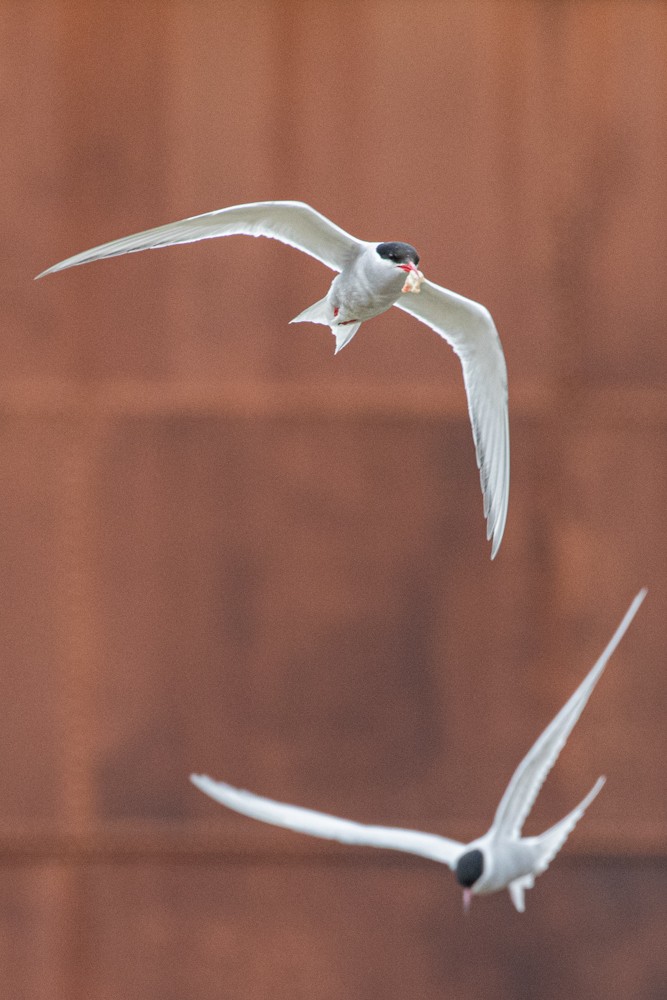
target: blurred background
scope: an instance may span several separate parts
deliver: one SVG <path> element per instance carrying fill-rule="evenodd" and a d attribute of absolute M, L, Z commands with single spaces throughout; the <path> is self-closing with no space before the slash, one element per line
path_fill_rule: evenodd
<path fill-rule="evenodd" d="M 0 977 L 11 1000 L 279 1000 L 622 997 L 657 1000 L 666 990 L 665 728 L 667 417 L 665 311 L 667 232 L 667 6 L 661 2 L 442 2 L 301 2 L 0 0 L 2 354 L 0 460 L 3 655 L 0 673 Z M 497 322 L 509 366 L 512 479 L 507 534 L 491 563 L 460 367 L 446 343 L 397 309 L 368 323 L 338 358 L 328 329 L 287 322 L 326 292 L 332 275 L 313 260 L 273 241 L 239 237 L 129 256 L 32 282 L 34 275 L 61 258 L 109 239 L 234 203 L 277 198 L 303 199 L 359 237 L 416 244 L 427 277 L 487 305 Z M 561 818 L 604 772 L 608 786 L 517 915 L 506 893 L 478 900 L 465 920 L 455 879 L 446 868 L 415 858 L 330 845 L 252 823 L 217 806 L 188 784 L 193 770 L 267 795 L 367 822 L 416 827 L 467 840 L 484 831 L 516 764 L 597 658 L 640 585 L 650 593 L 548 781 L 525 830 L 533 834 Z"/>

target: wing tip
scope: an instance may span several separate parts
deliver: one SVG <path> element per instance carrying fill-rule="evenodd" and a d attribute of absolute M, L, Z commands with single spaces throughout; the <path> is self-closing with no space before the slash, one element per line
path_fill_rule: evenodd
<path fill-rule="evenodd" d="M 606 775 L 602 775 L 598 777 L 598 778 L 591 791 L 590 795 L 592 796 L 591 800 L 597 796 L 602 789 L 606 783 L 607 779 Z"/>
<path fill-rule="evenodd" d="M 487 523 L 487 539 L 493 539 L 490 559 L 494 560 L 498 552 L 503 539 L 506 525 L 507 515 L 507 505 L 492 519 L 489 519 Z"/>
<path fill-rule="evenodd" d="M 486 468 L 486 461 L 479 448 L 476 449 L 483 499 L 483 509 L 486 522 L 486 535 L 487 541 L 493 539 L 492 545 L 491 560 L 495 558 L 503 538 L 507 520 L 509 503 L 509 486 L 510 482 L 508 445 L 505 449 L 505 458 L 501 469 L 494 472 L 492 486 L 490 472 Z"/>
<path fill-rule="evenodd" d="M 76 266 L 81 263 L 86 263 L 87 261 L 81 261 L 77 259 L 79 255 L 73 257 L 67 258 L 53 265 L 36 275 L 34 280 L 38 280 L 44 277 L 64 270 Z"/>
<path fill-rule="evenodd" d="M 192 773 L 188 776 L 191 783 L 201 790 L 203 790 L 203 786 L 208 782 L 211 782 L 212 780 L 208 775 Z"/>
<path fill-rule="evenodd" d="M 37 281 L 48 275 L 52 273 L 58 269 L 58 265 L 54 265 L 34 276 L 33 280 Z"/>

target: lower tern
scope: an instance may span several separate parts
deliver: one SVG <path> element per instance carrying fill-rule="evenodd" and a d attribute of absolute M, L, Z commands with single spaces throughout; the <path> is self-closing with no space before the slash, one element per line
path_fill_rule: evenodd
<path fill-rule="evenodd" d="M 387 311 L 393 304 L 427 325 L 448 342 L 461 361 L 483 495 L 488 539 L 492 539 L 492 559 L 498 551 L 506 523 L 509 492 L 509 441 L 507 371 L 500 339 L 490 314 L 484 306 L 428 281 L 418 269 L 419 256 L 414 247 L 401 241 L 367 242 L 356 239 L 307 204 L 296 201 L 270 201 L 234 206 L 179 221 L 109 242 L 73 256 L 43 271 L 38 278 L 77 265 L 134 252 L 218 237 L 243 234 L 273 238 L 307 253 L 338 273 L 325 296 L 290 321 L 328 325 L 336 338 L 336 353 L 349 343 L 363 322 Z"/>
<path fill-rule="evenodd" d="M 556 761 L 610 658 L 634 617 L 646 594 L 645 589 L 638 593 L 603 653 L 581 684 L 531 748 L 514 773 L 496 811 L 492 825 L 482 837 L 465 844 L 434 834 L 404 829 L 365 825 L 258 796 L 203 775 L 191 775 L 191 780 L 201 791 L 234 811 L 264 822 L 302 833 L 347 844 L 384 848 L 418 855 L 447 865 L 454 873 L 463 890 L 464 910 L 468 910 L 473 896 L 491 893 L 507 888 L 516 909 L 521 913 L 525 910 L 524 893 L 534 885 L 535 878 L 546 870 L 606 781 L 601 776 L 586 796 L 570 813 L 540 836 L 522 837 L 521 830 L 546 777 Z"/>

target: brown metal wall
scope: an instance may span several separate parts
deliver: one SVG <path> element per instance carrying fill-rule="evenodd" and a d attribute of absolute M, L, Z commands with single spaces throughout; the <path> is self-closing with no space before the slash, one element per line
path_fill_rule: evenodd
<path fill-rule="evenodd" d="M 3 657 L 0 673 L 0 977 L 11 1000 L 180 1000 L 575 997 L 657 999 L 665 990 L 665 727 L 667 419 L 665 311 L 667 231 L 667 7 L 662 2 L 573 2 L 413 3 L 31 2 L 0 2 L 0 232 L 2 293 L 0 475 Z M 500 557 L 490 563 L 459 365 L 439 339 L 398 312 L 370 322 L 338 358 L 324 328 L 288 327 L 287 320 L 326 291 L 329 277 L 318 264 L 270 241 L 218 241 L 106 262 L 32 284 L 32 276 L 55 260 L 104 240 L 215 207 L 274 197 L 303 198 L 361 237 L 407 239 L 418 245 L 427 276 L 490 306 L 501 332 L 510 370 L 513 495 Z M 605 772 L 609 783 L 562 855 L 515 914 L 505 894 L 477 902 L 466 921 L 451 873 L 419 860 L 333 847 L 243 821 L 202 797 L 186 779 L 200 770 L 270 795 L 364 820 L 419 827 L 466 839 L 484 830 L 512 769 L 594 660 L 642 583 L 650 595 L 541 796 L 529 832 L 555 821 Z"/>

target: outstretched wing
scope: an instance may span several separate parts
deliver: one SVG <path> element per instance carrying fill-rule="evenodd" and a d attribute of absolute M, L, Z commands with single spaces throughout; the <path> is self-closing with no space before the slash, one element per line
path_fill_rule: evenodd
<path fill-rule="evenodd" d="M 268 201 L 235 206 L 203 214 L 112 241 L 75 255 L 45 270 L 38 277 L 90 262 L 133 252 L 218 237 L 243 234 L 277 239 L 310 255 L 335 271 L 340 271 L 348 259 L 365 245 L 306 204 L 298 201 Z"/>
<path fill-rule="evenodd" d="M 518 836 L 543 783 L 557 759 L 609 660 L 629 626 L 646 595 L 647 591 L 643 589 L 638 593 L 600 658 L 565 705 L 540 736 L 514 773 L 497 809 L 490 833 L 507 837 Z"/>
<path fill-rule="evenodd" d="M 506 522 L 509 494 L 509 437 L 507 371 L 501 343 L 490 313 L 482 305 L 425 280 L 418 295 L 403 295 L 396 305 L 429 326 L 449 343 L 461 361 L 484 500 L 484 513 L 487 520 L 487 538 L 493 538 L 491 557 L 495 556 L 500 545 Z"/>
<path fill-rule="evenodd" d="M 308 835 L 352 845 L 359 845 L 390 849 L 417 855 L 443 863 L 453 869 L 463 848 L 462 844 L 437 835 L 409 830 L 365 825 L 255 795 L 202 775 L 191 775 L 191 781 L 203 792 L 234 811 L 258 820 Z"/>

